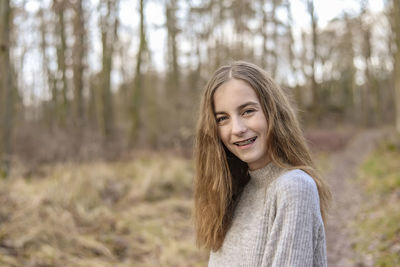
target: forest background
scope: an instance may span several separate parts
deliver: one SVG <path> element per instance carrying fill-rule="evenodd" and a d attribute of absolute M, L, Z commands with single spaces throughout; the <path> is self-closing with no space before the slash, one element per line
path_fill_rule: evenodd
<path fill-rule="evenodd" d="M 254 0 L 206 0 L 202 1 L 162 0 L 56 0 L 52 1 L 20 0 L 0 0 L 0 175 L 2 179 L 0 225 L 10 223 L 8 230 L 0 230 L 0 261 L 15 267 L 22 263 L 112 266 L 116 263 L 185 266 L 179 259 L 189 265 L 206 261 L 206 254 L 195 249 L 190 221 L 191 182 L 193 171 L 191 159 L 200 94 L 209 76 L 219 66 L 239 59 L 253 62 L 266 69 L 288 94 L 295 105 L 308 138 L 318 152 L 318 145 L 334 148 L 350 138 L 356 129 L 388 128 L 400 134 L 400 1 L 384 0 L 376 10 L 376 1 L 361 0 L 352 2 L 352 8 L 344 8 L 328 21 L 317 8 L 323 1 Z M 341 135 L 322 136 L 314 133 L 321 129 L 343 129 L 352 129 Z M 174 224 L 168 220 L 157 221 L 155 217 L 163 212 L 180 223 Z M 301 22 L 293 18 L 300 8 L 304 16 Z M 133 24 L 126 23 L 126 17 L 130 18 Z M 334 1 L 339 7 L 343 1 Z"/>

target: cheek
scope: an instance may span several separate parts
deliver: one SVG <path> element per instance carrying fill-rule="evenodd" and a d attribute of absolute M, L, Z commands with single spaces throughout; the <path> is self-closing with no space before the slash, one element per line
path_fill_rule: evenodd
<path fill-rule="evenodd" d="M 264 115 L 260 115 L 257 119 L 257 121 L 255 123 L 255 127 L 257 127 L 260 132 L 266 133 L 268 130 L 268 124 L 266 119 Z"/>
<path fill-rule="evenodd" d="M 222 141 L 226 146 L 229 140 L 229 135 L 227 130 L 226 127 L 219 127 L 218 131 L 218 135 L 221 141 Z"/>

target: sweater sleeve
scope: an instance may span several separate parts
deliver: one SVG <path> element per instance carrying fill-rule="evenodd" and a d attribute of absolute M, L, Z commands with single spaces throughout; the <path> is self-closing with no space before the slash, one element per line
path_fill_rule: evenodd
<path fill-rule="evenodd" d="M 319 234 L 323 225 L 320 213 L 318 192 L 314 180 L 304 172 L 299 170 L 295 170 L 287 173 L 276 181 L 276 214 L 267 238 L 267 242 L 263 259 L 263 266 L 311 266 L 315 265 L 314 258 L 320 258 L 320 255 L 314 255 L 314 251 L 320 251 L 315 249 L 318 244 Z M 316 266 L 324 266 L 327 264 L 322 261 Z"/>

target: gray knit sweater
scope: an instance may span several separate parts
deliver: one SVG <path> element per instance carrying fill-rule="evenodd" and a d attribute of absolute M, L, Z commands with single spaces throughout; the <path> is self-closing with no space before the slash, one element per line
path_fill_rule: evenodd
<path fill-rule="evenodd" d="M 327 266 L 326 247 L 324 227 L 320 212 L 318 191 L 315 182 L 308 174 L 301 170 L 286 171 L 271 163 L 263 168 L 250 172 L 251 179 L 244 190 L 236 208 L 232 224 L 226 235 L 222 246 L 217 252 L 210 252 L 209 267 L 218 266 L 240 267 L 277 266 L 297 266 L 301 267 L 312 266 Z"/>

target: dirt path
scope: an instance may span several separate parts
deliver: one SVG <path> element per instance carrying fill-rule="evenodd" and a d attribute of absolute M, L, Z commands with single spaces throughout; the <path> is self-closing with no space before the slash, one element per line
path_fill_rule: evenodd
<path fill-rule="evenodd" d="M 327 234 L 328 266 L 335 267 L 357 266 L 359 260 L 352 250 L 352 233 L 349 227 L 349 222 L 352 220 L 359 209 L 362 198 L 362 193 L 352 181 L 354 179 L 356 172 L 360 165 L 369 153 L 372 152 L 379 140 L 384 137 L 384 132 L 380 130 L 363 131 L 355 135 L 349 142 L 344 149 L 334 153 L 330 160 L 331 170 L 325 175 L 331 187 L 333 198 L 332 204 L 326 230 Z"/>

